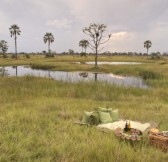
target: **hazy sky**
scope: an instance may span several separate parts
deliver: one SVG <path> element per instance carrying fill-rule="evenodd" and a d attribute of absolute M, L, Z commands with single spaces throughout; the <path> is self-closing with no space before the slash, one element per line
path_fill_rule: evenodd
<path fill-rule="evenodd" d="M 168 0 L 0 0 L 0 40 L 6 40 L 10 46 L 8 52 L 14 52 L 14 37 L 10 38 L 9 27 L 14 24 L 17 24 L 21 30 L 21 34 L 18 38 L 18 52 L 33 52 L 47 50 L 47 44 L 44 44 L 43 37 L 46 32 L 52 32 L 55 38 L 55 42 L 51 44 L 51 48 L 53 51 L 62 52 L 72 49 L 81 53 L 81 49 L 78 45 L 80 40 L 89 38 L 82 32 L 83 27 L 87 26 L 91 23 L 102 23 L 107 25 L 107 29 L 106 34 L 112 34 L 112 38 L 106 45 L 103 51 L 120 52 L 126 52 L 130 51 L 141 52 L 146 52 L 143 46 L 144 40 L 151 40 L 153 44 L 149 52 L 156 51 L 162 51 L 160 52 L 168 51 Z"/>

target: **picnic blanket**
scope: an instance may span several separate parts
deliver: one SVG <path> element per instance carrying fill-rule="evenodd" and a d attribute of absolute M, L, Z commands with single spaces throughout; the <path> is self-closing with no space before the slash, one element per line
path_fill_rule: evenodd
<path fill-rule="evenodd" d="M 106 128 L 114 131 L 117 127 L 118 128 L 124 129 L 126 121 L 124 120 L 120 120 L 112 123 L 102 124 L 97 125 L 98 128 Z M 131 127 L 132 128 L 134 128 L 140 130 L 142 132 L 143 132 L 150 127 L 150 123 L 145 123 L 143 124 L 139 122 L 134 121 L 130 121 Z"/>

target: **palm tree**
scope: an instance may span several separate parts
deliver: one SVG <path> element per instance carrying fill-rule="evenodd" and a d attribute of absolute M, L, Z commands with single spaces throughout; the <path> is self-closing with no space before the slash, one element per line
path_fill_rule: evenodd
<path fill-rule="evenodd" d="M 0 48 L 3 54 L 3 57 L 6 58 L 6 54 L 5 53 L 7 52 L 8 48 L 7 42 L 5 40 L 1 40 L 0 43 Z"/>
<path fill-rule="evenodd" d="M 144 48 L 147 48 L 147 53 L 148 55 L 148 51 L 151 46 L 152 46 L 152 42 L 150 40 L 146 40 L 144 43 Z"/>
<path fill-rule="evenodd" d="M 50 53 L 50 45 L 53 41 L 54 43 L 54 35 L 53 37 L 52 33 L 46 33 L 43 38 L 44 39 L 44 43 L 47 43 L 48 41 L 48 53 Z"/>
<path fill-rule="evenodd" d="M 20 35 L 21 32 L 19 28 L 15 23 L 14 25 L 13 25 L 9 28 L 11 36 L 11 37 L 14 36 L 15 44 L 15 50 L 16 60 L 17 58 L 17 40 L 16 42 L 17 38 L 17 35 Z"/>
<path fill-rule="evenodd" d="M 86 50 L 89 45 L 89 44 L 88 40 L 83 40 L 85 39 L 81 40 L 79 43 L 79 46 L 83 47 L 82 48 L 82 53 L 84 48 L 85 50 L 85 54 L 86 52 Z"/>

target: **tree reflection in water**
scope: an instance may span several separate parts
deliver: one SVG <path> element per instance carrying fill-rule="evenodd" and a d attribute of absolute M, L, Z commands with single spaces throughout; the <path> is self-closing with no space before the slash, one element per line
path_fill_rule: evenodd
<path fill-rule="evenodd" d="M 83 78 L 88 77 L 88 73 L 87 72 L 83 72 L 78 74 L 80 75 L 78 76 L 85 77 Z"/>
<path fill-rule="evenodd" d="M 18 67 L 16 66 L 11 67 L 15 69 L 15 76 L 18 76 Z"/>
<path fill-rule="evenodd" d="M 79 77 L 80 76 L 84 78 L 88 77 L 88 73 L 86 72 L 81 72 L 83 73 L 79 73 Z M 95 83 L 97 80 L 98 73 L 93 73 L 94 75 Z"/>
<path fill-rule="evenodd" d="M 0 76 L 5 77 L 3 76 L 8 76 L 7 71 L 6 73 L 5 67 L 1 67 L 0 70 Z"/>
<path fill-rule="evenodd" d="M 94 73 L 95 77 L 95 83 L 97 81 L 97 77 L 98 73 Z"/>

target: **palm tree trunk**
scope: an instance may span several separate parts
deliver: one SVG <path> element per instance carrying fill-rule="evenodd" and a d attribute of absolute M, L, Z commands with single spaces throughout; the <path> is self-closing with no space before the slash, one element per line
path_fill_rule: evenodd
<path fill-rule="evenodd" d="M 50 41 L 48 41 L 48 52 L 50 55 Z"/>
<path fill-rule="evenodd" d="M 3 58 L 5 58 L 5 52 L 3 51 L 2 50 L 3 54 Z"/>
<path fill-rule="evenodd" d="M 16 34 L 15 37 L 15 55 L 17 60 L 17 43 L 16 38 L 17 40 Z"/>
<path fill-rule="evenodd" d="M 97 74 L 99 73 L 94 73 L 95 75 L 95 83 L 97 80 Z"/>
<path fill-rule="evenodd" d="M 148 54 L 148 47 L 147 49 L 147 56 Z"/>

